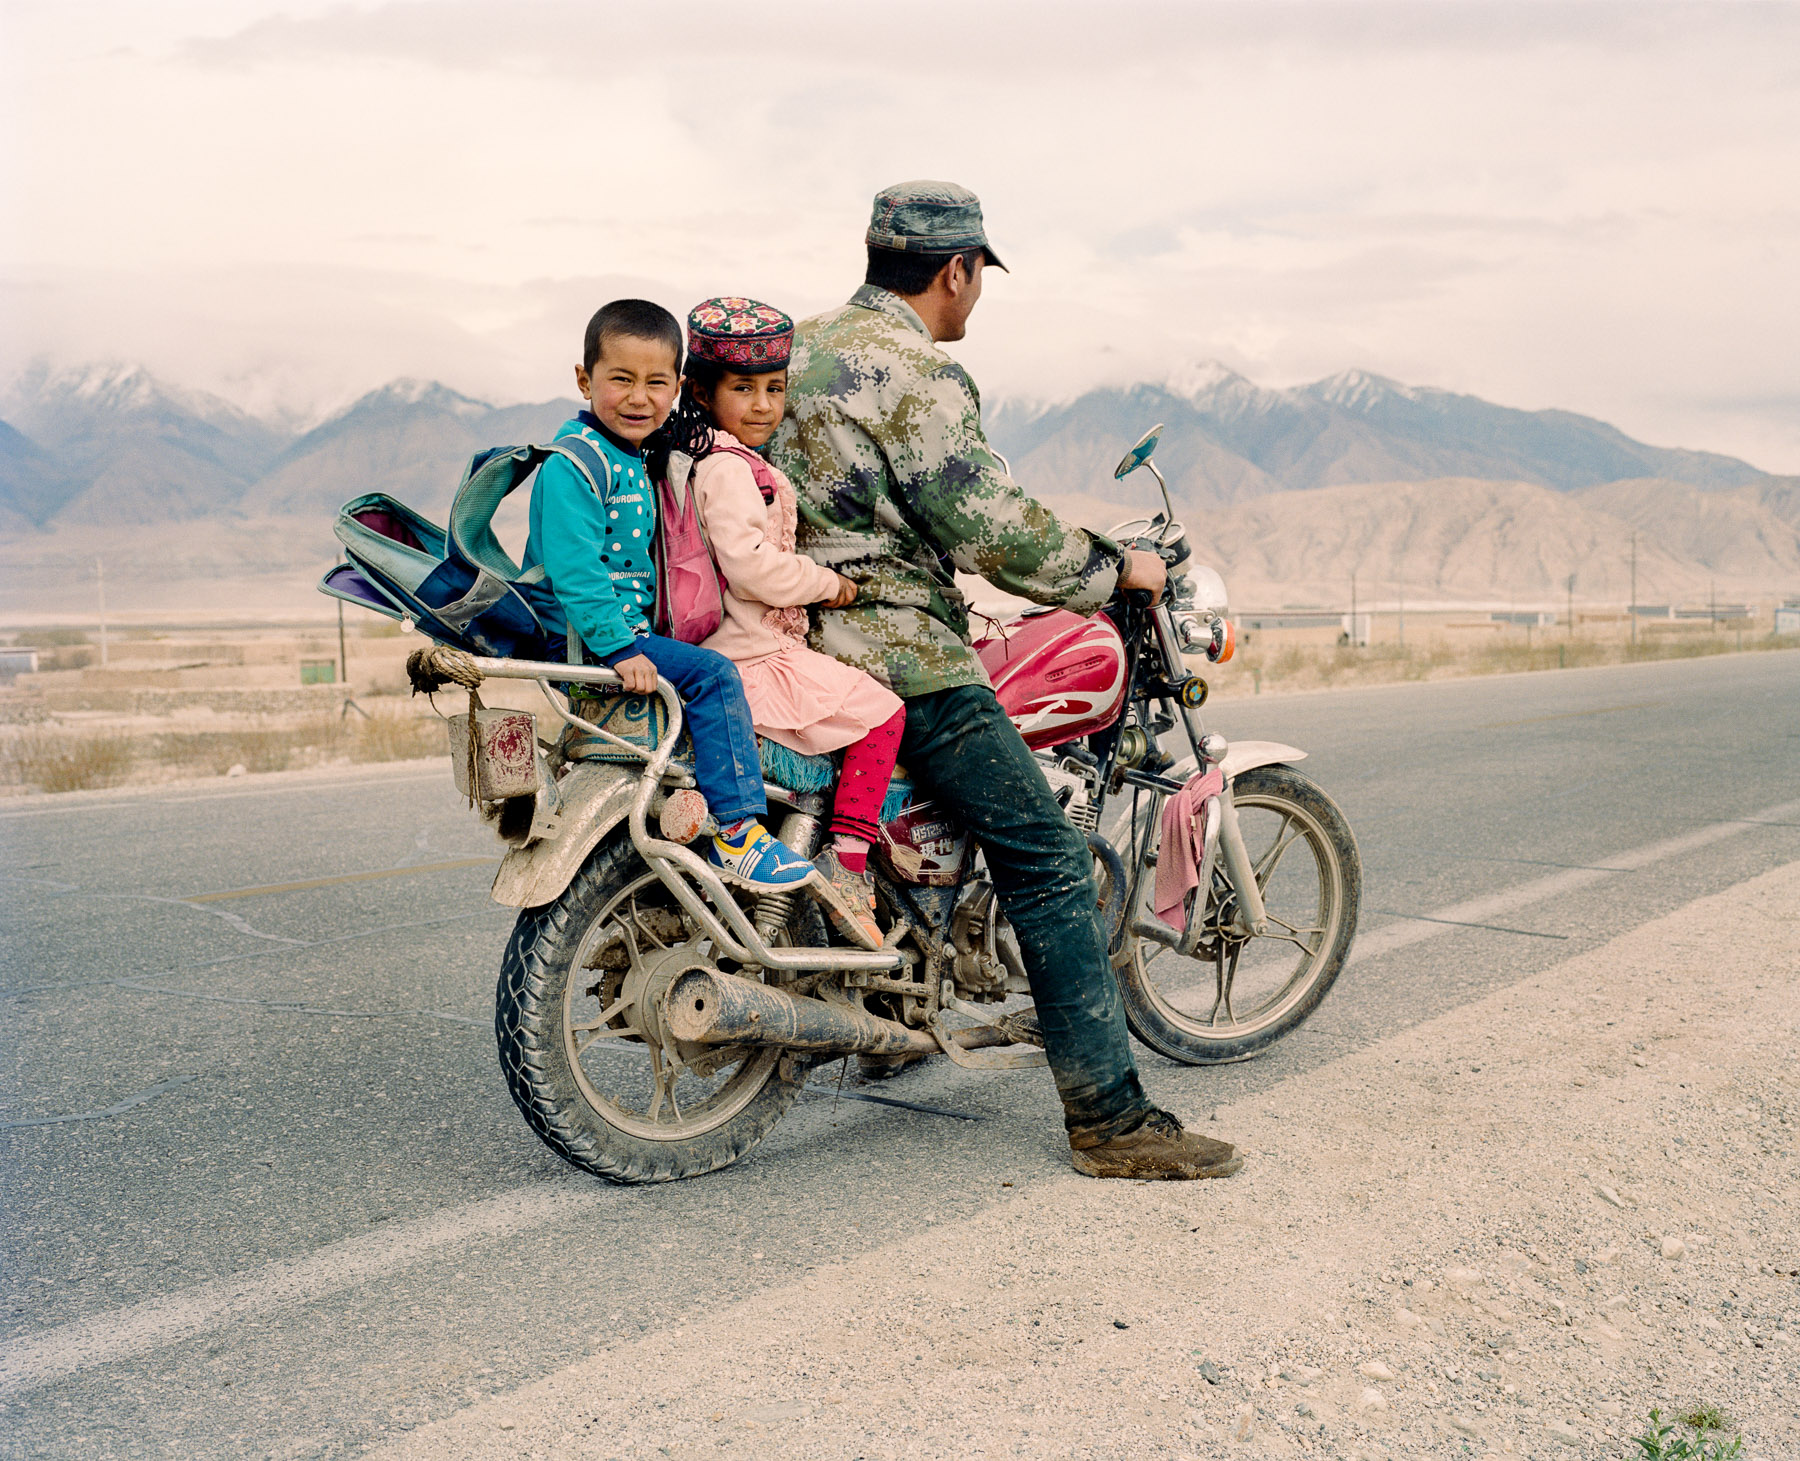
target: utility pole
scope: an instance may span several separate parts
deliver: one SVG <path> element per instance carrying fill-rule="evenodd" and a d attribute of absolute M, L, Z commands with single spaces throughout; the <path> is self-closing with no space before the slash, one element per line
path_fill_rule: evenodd
<path fill-rule="evenodd" d="M 1399 647 L 1404 648 L 1404 583 L 1403 579 L 1398 584 L 1397 638 Z"/>
<path fill-rule="evenodd" d="M 1572 638 L 1574 623 L 1572 605 L 1572 593 L 1575 576 L 1572 572 L 1568 577 L 1566 583 L 1567 598 L 1566 615 L 1566 637 Z"/>
<path fill-rule="evenodd" d="M 345 697 L 340 708 L 340 721 L 347 720 L 348 713 L 353 709 L 368 722 L 374 718 L 352 699 L 347 672 L 347 659 L 345 629 L 344 602 L 340 597 L 337 601 L 339 652 L 339 676 Z"/>
<path fill-rule="evenodd" d="M 1638 630 L 1636 609 L 1637 555 L 1637 535 L 1634 531 L 1631 538 L 1630 579 L 1630 605 L 1629 609 L 1630 629 L 1630 644 L 1634 650 L 1638 639 Z"/>
<path fill-rule="evenodd" d="M 1710 632 L 1716 633 L 1717 627 L 1716 581 L 1709 578 L 1709 624 Z"/>
<path fill-rule="evenodd" d="M 102 667 L 107 666 L 109 659 L 108 632 L 105 600 L 103 560 L 97 556 L 95 560 L 99 622 L 100 646 L 100 663 Z"/>
<path fill-rule="evenodd" d="M 1356 583 L 1356 576 L 1354 571 L 1351 575 L 1351 589 L 1350 644 L 1352 648 L 1358 647 L 1357 592 Z"/>

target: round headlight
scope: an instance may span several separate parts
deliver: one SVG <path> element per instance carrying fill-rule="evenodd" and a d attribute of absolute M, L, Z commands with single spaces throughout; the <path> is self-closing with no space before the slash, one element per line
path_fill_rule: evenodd
<path fill-rule="evenodd" d="M 1196 610 L 1221 614 L 1228 611 L 1228 594 L 1222 578 L 1217 571 L 1209 567 L 1200 566 L 1190 570 L 1188 576 L 1194 589 L 1193 606 Z"/>

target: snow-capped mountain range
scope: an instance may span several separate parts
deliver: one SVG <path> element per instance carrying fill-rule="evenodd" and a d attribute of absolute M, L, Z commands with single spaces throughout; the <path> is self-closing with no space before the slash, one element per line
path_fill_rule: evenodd
<path fill-rule="evenodd" d="M 1403 384 L 1355 369 L 1285 390 L 1262 387 L 1217 362 L 1203 362 L 1178 371 L 1165 381 L 1090 391 L 1073 401 L 1049 408 L 1006 404 L 994 412 L 989 431 L 1033 490 L 1099 492 L 1121 448 L 1158 420 L 1168 425 L 1158 461 L 1181 497 L 1196 504 L 1229 503 L 1278 491 L 1364 483 L 1457 477 L 1531 483 L 1566 491 L 1612 481 L 1655 477 L 1709 489 L 1746 486 L 1767 475 L 1747 463 L 1721 455 L 1648 446 L 1593 418 L 1562 411 L 1523 411 L 1452 392 Z"/>
<path fill-rule="evenodd" d="M 1157 457 L 1182 514 L 1205 525 L 1223 568 L 1267 585 L 1269 595 L 1343 576 L 1351 552 L 1368 578 L 1399 577 L 1450 596 L 1561 594 L 1571 573 L 1611 596 L 1616 563 L 1600 572 L 1594 546 L 1642 534 L 1673 594 L 1716 579 L 1743 592 L 1800 591 L 1800 479 L 1772 477 L 1733 457 L 1646 445 L 1595 419 L 1563 411 L 1524 411 L 1354 370 L 1294 388 L 1269 389 L 1216 362 L 1201 361 L 1154 382 L 1098 389 L 1053 405 L 1006 401 L 988 411 L 989 434 L 1026 488 L 1097 526 L 1150 508 L 1155 490 L 1143 475 L 1115 484 L 1110 474 L 1122 451 L 1152 423 L 1166 425 Z M 331 560 L 330 524 L 340 503 L 364 491 L 385 490 L 440 521 L 467 458 L 480 447 L 545 439 L 577 406 L 573 399 L 498 407 L 429 380 L 394 380 L 305 432 L 281 428 L 209 395 L 166 384 L 135 366 L 108 364 L 60 372 L 37 367 L 0 394 L 0 558 L 16 576 L 35 563 L 53 581 L 52 565 L 101 550 L 138 573 L 229 573 L 291 557 L 297 580 Z M 1386 573 L 1374 561 L 1390 546 L 1397 556 Z"/>
<path fill-rule="evenodd" d="M 327 514 L 360 490 L 388 490 L 429 510 L 442 510 L 468 456 L 483 446 L 547 435 L 573 411 L 575 402 L 498 408 L 431 381 L 400 379 L 369 393 L 315 428 L 294 434 L 251 416 L 215 396 L 168 385 L 136 366 L 102 364 L 69 371 L 29 370 L 0 399 L 0 473 L 0 533 L 82 524 L 157 523 L 223 515 L 259 517 Z"/>

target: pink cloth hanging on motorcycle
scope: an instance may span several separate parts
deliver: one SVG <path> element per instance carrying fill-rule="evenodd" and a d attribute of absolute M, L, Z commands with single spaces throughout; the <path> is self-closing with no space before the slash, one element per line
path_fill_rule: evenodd
<path fill-rule="evenodd" d="M 1168 799 L 1162 812 L 1160 848 L 1153 897 L 1156 917 L 1173 928 L 1182 929 L 1187 925 L 1182 906 L 1188 892 L 1199 886 L 1205 844 L 1207 799 L 1221 795 L 1225 785 L 1222 768 L 1215 766 L 1190 778 L 1181 791 Z"/>

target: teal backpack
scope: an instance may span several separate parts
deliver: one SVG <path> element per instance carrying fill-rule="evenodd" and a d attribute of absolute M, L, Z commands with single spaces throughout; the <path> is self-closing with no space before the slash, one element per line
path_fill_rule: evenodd
<path fill-rule="evenodd" d="M 554 455 L 572 462 L 598 494 L 610 471 L 603 455 L 574 434 L 548 444 L 492 448 L 473 456 L 456 491 L 446 527 L 440 527 L 384 492 L 363 494 L 347 502 L 340 511 L 334 529 L 349 561 L 330 570 L 317 585 L 321 592 L 396 619 L 409 620 L 433 640 L 482 656 L 561 661 L 568 635 L 563 611 L 545 582 L 542 565 L 522 571 L 492 533 L 492 520 L 500 504 Z"/>

